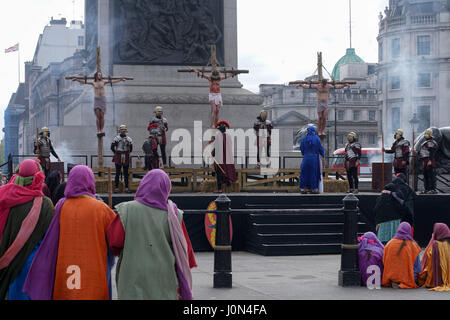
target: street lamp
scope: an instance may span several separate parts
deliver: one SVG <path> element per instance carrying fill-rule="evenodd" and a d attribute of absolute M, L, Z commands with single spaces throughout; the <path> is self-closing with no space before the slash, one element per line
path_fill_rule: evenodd
<path fill-rule="evenodd" d="M 335 150 L 337 150 L 337 106 L 339 103 L 337 100 L 337 96 L 336 89 L 334 89 L 334 100 L 333 105 L 334 103 L 334 140 Z"/>

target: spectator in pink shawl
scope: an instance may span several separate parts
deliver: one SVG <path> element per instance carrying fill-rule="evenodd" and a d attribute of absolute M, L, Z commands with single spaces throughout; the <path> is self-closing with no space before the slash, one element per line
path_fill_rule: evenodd
<path fill-rule="evenodd" d="M 17 172 L 8 184 L 0 187 L 0 299 L 17 300 L 29 300 L 29 296 L 21 290 L 32 261 L 49 226 L 54 214 L 54 208 L 51 200 L 43 196 L 42 187 L 45 176 L 39 164 L 30 158 L 21 163 Z"/>

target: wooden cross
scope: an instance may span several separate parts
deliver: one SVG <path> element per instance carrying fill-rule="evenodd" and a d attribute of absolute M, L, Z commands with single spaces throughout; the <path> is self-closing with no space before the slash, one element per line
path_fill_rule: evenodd
<path fill-rule="evenodd" d="M 322 57 L 322 52 L 318 52 L 317 54 L 318 58 L 317 67 L 318 76 L 318 80 L 316 81 L 293 81 L 289 82 L 289 85 L 310 85 L 314 84 L 316 85 L 321 84 L 324 79 L 323 74 L 323 69 L 324 69 Z M 357 84 L 357 82 L 355 81 L 337 81 L 330 75 L 332 81 L 327 81 L 327 84 L 331 85 L 335 87 L 337 85 L 348 85 Z M 319 135 L 319 137 L 323 146 L 325 145 L 325 135 Z M 325 159 L 323 159 L 322 165 L 324 169 L 325 167 Z M 324 128 L 326 124 L 326 117 L 324 121 L 325 121 Z M 320 123 L 320 116 L 319 118 L 319 125 Z M 337 119 L 334 120 L 337 121 Z"/>
<path fill-rule="evenodd" d="M 94 76 L 90 76 L 84 75 L 86 76 L 66 76 L 65 79 L 68 80 L 78 79 L 81 80 L 85 80 L 85 84 L 87 81 L 87 80 L 91 80 L 95 79 Z M 97 65 L 97 72 L 101 72 L 101 62 L 100 47 L 97 47 L 97 59 L 96 57 Z M 105 79 L 110 80 L 116 80 L 123 79 L 130 80 L 134 80 L 134 78 L 130 77 L 110 77 L 110 76 Z"/>
<path fill-rule="evenodd" d="M 307 84 L 311 85 L 312 84 L 320 84 L 324 78 L 323 77 L 323 71 L 322 52 L 320 52 L 316 55 L 318 55 L 318 61 L 317 65 L 318 65 L 317 69 L 318 75 L 318 80 L 316 81 L 295 81 L 289 82 L 289 85 Z M 353 84 L 357 84 L 357 82 L 355 81 L 337 81 L 330 76 L 332 79 L 332 81 L 327 81 L 327 84 L 336 85 L 342 85 L 347 84 L 351 85 Z"/>
<path fill-rule="evenodd" d="M 104 132 L 103 134 L 99 134 L 97 135 L 98 139 L 98 166 L 100 170 L 99 175 L 100 176 L 102 175 L 102 171 L 104 167 L 103 156 L 103 142 Z M 101 50 L 99 46 L 98 46 L 96 50 L 96 55 L 97 73 L 101 73 Z M 65 79 L 70 80 L 76 79 L 85 81 L 85 85 L 86 84 L 88 79 L 89 80 L 96 79 L 94 78 L 96 77 L 84 75 L 86 76 L 66 76 Z M 122 79 L 129 80 L 134 80 L 134 78 L 128 77 L 107 77 L 106 79 L 110 81 L 113 80 L 118 80 Z M 112 87 L 112 82 L 111 85 Z"/>
<path fill-rule="evenodd" d="M 223 67 L 219 68 L 219 65 L 216 54 L 216 45 L 211 45 L 211 54 L 208 65 L 206 67 L 202 67 L 199 71 L 204 74 L 205 73 L 211 73 L 216 70 L 223 74 L 231 74 L 233 77 L 239 74 L 247 74 L 250 72 L 247 70 L 242 70 L 231 68 Z M 179 69 L 178 72 L 186 73 L 187 72 L 195 72 L 189 69 Z M 212 67 L 207 67 L 210 65 Z"/>

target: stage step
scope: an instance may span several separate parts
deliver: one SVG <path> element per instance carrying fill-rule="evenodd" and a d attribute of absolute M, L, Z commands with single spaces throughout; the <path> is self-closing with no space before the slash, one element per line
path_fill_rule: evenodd
<path fill-rule="evenodd" d="M 290 212 L 288 213 L 282 210 L 279 210 L 279 213 L 266 213 L 250 214 L 250 221 L 256 223 L 260 224 L 281 223 L 312 223 L 316 222 L 325 223 L 341 223 L 345 220 L 343 214 L 341 210 L 334 212 L 330 212 L 328 213 L 322 210 L 318 210 L 317 212 L 303 210 L 306 212 Z"/>
<path fill-rule="evenodd" d="M 247 250 L 254 253 L 260 254 L 266 256 L 276 256 L 299 255 L 308 255 L 331 254 L 341 254 L 341 243 L 329 243 L 327 244 L 283 244 L 285 245 L 277 244 L 264 244 L 260 246 L 249 246 Z"/>
<path fill-rule="evenodd" d="M 299 223 L 265 224 L 260 224 L 252 223 L 252 230 L 255 234 L 259 233 L 262 234 L 267 233 L 272 234 L 276 233 L 276 234 L 309 233 L 331 233 L 335 232 L 342 233 L 343 231 L 343 223 Z"/>
<path fill-rule="evenodd" d="M 317 244 L 338 243 L 342 243 L 343 237 L 343 233 L 304 233 L 302 234 L 257 234 L 262 244 L 272 245 L 273 244 L 284 244 L 288 243 L 293 244 Z"/>
<path fill-rule="evenodd" d="M 344 215 L 342 211 L 342 205 L 338 205 L 328 204 L 327 207 L 309 204 L 307 208 L 299 208 L 293 205 L 285 204 L 282 208 L 276 209 L 274 207 L 257 209 L 249 215 L 250 231 L 247 237 L 246 247 L 248 251 L 268 256 L 297 255 L 324 254 L 340 254 L 344 228 Z M 358 221 L 358 236 L 369 230 L 369 227 L 362 221 Z"/>

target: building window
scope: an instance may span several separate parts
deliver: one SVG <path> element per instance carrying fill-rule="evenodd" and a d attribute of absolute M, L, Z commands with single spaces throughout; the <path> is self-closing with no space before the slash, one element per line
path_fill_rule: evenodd
<path fill-rule="evenodd" d="M 376 121 L 376 111 L 372 110 L 370 110 L 369 113 L 369 121 Z"/>
<path fill-rule="evenodd" d="M 431 86 L 431 74 L 429 73 L 419 73 L 418 76 L 417 83 L 417 87 L 422 88 L 430 88 Z"/>
<path fill-rule="evenodd" d="M 394 38 L 396 39 L 392 39 L 391 45 L 392 43 L 391 52 L 392 58 L 398 58 L 400 55 L 400 38 Z"/>
<path fill-rule="evenodd" d="M 398 76 L 392 76 L 390 80 L 391 80 L 391 84 L 390 88 L 393 90 L 401 89 L 400 88 L 400 77 Z"/>
<path fill-rule="evenodd" d="M 421 133 L 422 132 L 429 128 L 431 124 L 430 123 L 430 106 L 428 105 L 418 106 L 418 112 L 417 116 L 419 120 L 419 125 L 418 123 L 417 131 Z"/>
<path fill-rule="evenodd" d="M 418 36 L 417 39 L 417 54 L 420 55 L 430 55 L 431 51 L 431 39 L 429 35 L 425 35 L 427 36 Z"/>
<path fill-rule="evenodd" d="M 371 145 L 375 145 L 376 143 L 376 134 L 369 134 L 368 137 L 368 143 Z"/>
<path fill-rule="evenodd" d="M 391 128 L 393 134 L 394 132 L 400 128 L 400 108 L 396 107 L 395 107 L 391 109 Z"/>
<path fill-rule="evenodd" d="M 84 46 L 84 36 L 78 36 L 78 46 Z"/>
<path fill-rule="evenodd" d="M 337 113 L 337 120 L 340 121 L 344 121 L 345 117 L 345 111 L 343 110 L 338 110 Z"/>
<path fill-rule="evenodd" d="M 343 145 L 344 143 L 344 135 L 337 135 L 337 142 L 339 145 Z"/>
<path fill-rule="evenodd" d="M 383 42 L 380 42 L 378 47 L 378 51 L 379 59 L 380 62 L 383 61 Z"/>
<path fill-rule="evenodd" d="M 360 119 L 360 111 L 353 111 L 353 120 L 355 121 L 359 121 Z"/>

